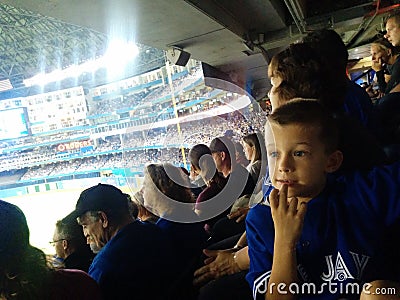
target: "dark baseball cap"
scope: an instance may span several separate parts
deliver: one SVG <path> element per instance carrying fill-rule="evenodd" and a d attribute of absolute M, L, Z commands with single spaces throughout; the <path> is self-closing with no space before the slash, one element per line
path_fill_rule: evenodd
<path fill-rule="evenodd" d="M 209 147 L 212 153 L 217 152 L 224 152 L 230 155 L 230 153 L 235 153 L 234 146 L 231 140 L 228 138 L 224 136 L 220 137 L 218 137 L 213 139 L 210 144 L 210 147 Z"/>
<path fill-rule="evenodd" d="M 89 211 L 98 211 L 111 212 L 115 211 L 128 210 L 128 200 L 127 195 L 123 193 L 120 189 L 112 185 L 99 183 L 98 185 L 89 188 L 85 190 L 81 193 L 76 205 L 75 211 L 72 213 L 75 218 L 82 216 L 85 213 Z"/>

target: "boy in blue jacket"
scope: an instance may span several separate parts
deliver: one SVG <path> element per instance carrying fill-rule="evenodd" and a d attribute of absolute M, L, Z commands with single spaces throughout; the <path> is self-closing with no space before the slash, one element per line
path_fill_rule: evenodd
<path fill-rule="evenodd" d="M 250 262 L 250 269 L 247 278 L 253 290 L 253 299 L 358 299 L 361 292 L 370 293 L 371 286 L 366 283 L 381 279 L 399 281 L 399 262 L 398 247 L 388 245 L 397 241 L 400 229 L 399 223 L 400 219 L 400 164 L 374 169 L 367 173 L 355 172 L 338 177 L 329 175 L 339 168 L 343 159 L 342 153 L 337 150 L 338 136 L 335 122 L 316 100 L 294 100 L 277 109 L 268 119 L 266 127 L 266 138 L 269 172 L 274 189 L 269 196 L 269 204 L 260 204 L 250 210 L 246 220 Z"/>

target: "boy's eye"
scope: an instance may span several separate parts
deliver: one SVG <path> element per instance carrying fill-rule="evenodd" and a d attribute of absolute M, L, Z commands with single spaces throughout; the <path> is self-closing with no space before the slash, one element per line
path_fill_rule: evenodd
<path fill-rule="evenodd" d="M 305 155 L 305 151 L 294 151 L 293 155 L 299 157 L 301 157 Z"/>

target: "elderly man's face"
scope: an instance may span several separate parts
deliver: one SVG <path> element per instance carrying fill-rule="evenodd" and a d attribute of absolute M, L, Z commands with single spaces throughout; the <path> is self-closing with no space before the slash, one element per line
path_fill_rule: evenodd
<path fill-rule="evenodd" d="M 79 224 L 82 226 L 84 235 L 87 240 L 87 244 L 89 244 L 93 252 L 96 253 L 108 242 L 107 236 L 107 227 L 104 223 L 100 217 L 100 211 L 98 217 L 93 216 L 90 212 L 87 212 L 79 218 Z"/>

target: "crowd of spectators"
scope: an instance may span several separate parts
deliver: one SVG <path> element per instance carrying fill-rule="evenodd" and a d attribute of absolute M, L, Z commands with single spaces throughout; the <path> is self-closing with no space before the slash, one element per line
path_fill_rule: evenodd
<path fill-rule="evenodd" d="M 135 109 L 140 108 L 141 104 L 154 102 L 155 100 L 160 99 L 171 94 L 170 84 L 164 84 L 164 85 L 152 87 L 146 87 L 145 89 L 135 93 L 123 94 L 123 90 L 121 93 L 113 93 L 112 97 L 98 100 L 93 100 L 89 105 L 89 115 L 96 115 L 115 112 L 118 110 L 129 109 Z M 202 73 L 200 68 L 194 68 L 191 72 L 183 76 L 176 78 L 173 82 L 174 92 L 177 94 L 184 92 L 184 89 L 191 85 L 201 78 Z"/>
<path fill-rule="evenodd" d="M 194 83 L 201 78 L 202 74 L 201 68 L 192 68 L 191 72 L 187 74 L 172 81 L 173 86 L 175 94 L 181 93 L 187 87 Z M 150 103 L 158 99 L 171 95 L 171 89 L 169 83 L 159 87 L 146 97 L 143 100 L 143 102 L 148 102 Z"/>
<path fill-rule="evenodd" d="M 169 148 L 175 148 L 181 145 L 187 149 L 196 144 L 201 143 L 207 144 L 217 135 L 222 135 L 228 130 L 233 130 L 233 140 L 239 142 L 243 136 L 256 131 L 262 132 L 266 115 L 262 112 L 252 112 L 253 116 L 250 123 L 245 115 L 239 112 L 180 124 L 179 132 L 176 124 L 166 127 L 137 132 L 133 132 L 122 135 L 115 135 L 97 139 L 95 145 L 92 150 L 81 153 L 79 148 L 61 154 L 54 145 L 37 147 L 23 151 L 15 151 L 8 154 L 0 155 L 0 170 L 6 170 L 21 169 L 29 166 L 28 172 L 22 178 L 23 180 L 40 177 L 96 170 L 100 168 L 120 168 L 143 165 L 155 161 L 167 161 L 179 164 L 184 163 L 182 159 L 176 158 L 175 152 Z M 163 154 L 156 157 L 150 148 L 156 148 L 156 152 Z M 65 138 L 64 134 L 59 136 Z M 146 151 L 142 148 L 148 147 Z"/>
<path fill-rule="evenodd" d="M 149 91 L 145 90 L 138 93 L 131 94 L 127 95 L 122 95 L 122 94 L 110 99 L 94 100 L 89 107 L 89 115 L 95 115 L 102 114 L 105 112 L 110 113 L 123 109 L 134 108 L 144 101 L 144 99 Z"/>

